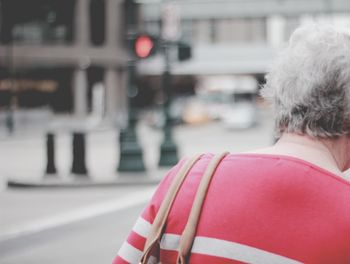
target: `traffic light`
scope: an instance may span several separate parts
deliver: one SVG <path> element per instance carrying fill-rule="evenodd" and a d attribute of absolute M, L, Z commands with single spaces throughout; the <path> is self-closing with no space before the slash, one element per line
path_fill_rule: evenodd
<path fill-rule="evenodd" d="M 178 45 L 178 60 L 181 61 L 189 60 L 192 56 L 192 49 L 190 45 L 186 43 L 182 42 L 179 42 Z"/>
<path fill-rule="evenodd" d="M 138 34 L 133 38 L 132 43 L 132 51 L 135 57 L 139 59 L 144 59 L 154 55 L 157 49 L 157 39 L 154 37 L 148 34 Z"/>

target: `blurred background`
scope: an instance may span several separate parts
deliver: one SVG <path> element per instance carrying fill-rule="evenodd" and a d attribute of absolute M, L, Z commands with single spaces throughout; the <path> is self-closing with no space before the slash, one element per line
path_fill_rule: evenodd
<path fill-rule="evenodd" d="M 350 30 L 350 2 L 346 0 L 180 0 L 176 1 L 146 0 L 0 0 L 0 263 L 111 263 L 137 216 L 168 169 L 183 157 L 202 152 L 218 152 L 227 150 L 233 153 L 266 146 L 274 142 L 272 111 L 259 95 L 259 89 L 272 62 L 295 28 L 305 23 L 320 22 Z"/>

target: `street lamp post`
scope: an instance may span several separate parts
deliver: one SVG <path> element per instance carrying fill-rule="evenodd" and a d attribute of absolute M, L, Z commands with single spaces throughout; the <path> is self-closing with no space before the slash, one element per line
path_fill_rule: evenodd
<path fill-rule="evenodd" d="M 159 166 L 174 166 L 178 161 L 178 152 L 177 147 L 173 140 L 172 132 L 173 124 L 173 119 L 170 111 L 172 96 L 171 64 L 172 62 L 171 52 L 176 45 L 180 35 L 180 19 L 178 6 L 175 2 L 168 0 L 163 0 L 161 4 L 162 16 L 162 25 L 161 29 L 162 43 L 165 65 L 164 71 L 162 75 L 162 90 L 164 95 L 163 110 L 165 120 L 163 128 L 163 141 L 160 147 L 160 153 Z"/>
<path fill-rule="evenodd" d="M 143 153 L 141 148 L 137 140 L 136 128 L 137 120 L 137 111 L 133 103 L 133 98 L 137 95 L 137 91 L 135 71 L 136 66 L 134 60 L 130 60 L 127 66 L 128 72 L 128 114 L 127 127 L 121 131 L 119 136 L 120 154 L 120 159 L 118 167 L 118 171 L 123 172 L 134 171 L 138 171 L 140 172 L 145 171 L 145 166 L 143 160 Z"/>
<path fill-rule="evenodd" d="M 126 128 L 122 129 L 119 134 L 119 142 L 120 156 L 117 170 L 120 172 L 141 172 L 145 171 L 145 166 L 143 160 L 143 152 L 137 140 L 136 126 L 137 122 L 137 111 L 134 104 L 134 97 L 137 95 L 138 89 L 136 81 L 136 61 L 132 50 L 134 34 L 137 30 L 138 15 L 137 14 L 137 5 L 134 0 L 124 0 L 126 32 L 125 37 L 126 37 L 125 41 L 130 58 L 126 67 L 128 76 L 127 83 L 127 97 L 128 111 L 127 124 Z"/>
<path fill-rule="evenodd" d="M 178 161 L 178 152 L 177 147 L 173 140 L 172 132 L 173 124 L 173 119 L 171 115 L 170 110 L 172 96 L 172 92 L 171 67 L 170 55 L 171 43 L 168 41 L 164 41 L 163 45 L 165 64 L 165 68 L 162 77 L 162 87 L 164 95 L 163 111 L 165 119 L 163 127 L 163 134 L 164 136 L 163 141 L 160 147 L 160 153 L 159 166 L 171 166 L 175 165 Z"/>

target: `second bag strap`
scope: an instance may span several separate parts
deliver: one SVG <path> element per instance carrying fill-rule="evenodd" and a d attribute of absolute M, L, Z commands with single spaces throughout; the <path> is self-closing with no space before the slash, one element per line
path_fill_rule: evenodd
<path fill-rule="evenodd" d="M 146 241 L 144 248 L 143 254 L 140 263 L 147 263 L 148 258 L 149 258 L 153 248 L 159 241 L 161 237 L 169 212 L 179 190 L 182 183 L 186 177 L 188 173 L 193 166 L 202 155 L 203 154 L 198 154 L 192 158 L 187 160 L 179 170 L 173 180 L 163 200 L 155 218 L 153 222 L 152 227 Z"/>
<path fill-rule="evenodd" d="M 222 160 L 229 152 L 225 152 L 214 156 L 210 162 L 201 180 L 198 188 L 187 223 L 181 237 L 178 252 L 178 256 L 177 263 L 182 264 L 187 263 L 187 257 L 189 256 L 192 246 L 195 235 L 198 222 L 202 207 L 207 191 L 211 179 L 214 174 L 216 169 Z"/>

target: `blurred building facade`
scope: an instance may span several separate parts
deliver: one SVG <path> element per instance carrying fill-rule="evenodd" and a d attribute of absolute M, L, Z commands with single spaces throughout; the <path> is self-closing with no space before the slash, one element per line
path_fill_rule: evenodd
<path fill-rule="evenodd" d="M 216 74 L 251 74 L 259 76 L 267 71 L 270 64 L 276 53 L 286 42 L 293 30 L 301 24 L 313 21 L 317 21 L 347 27 L 350 31 L 350 2 L 345 0 L 245 0 L 219 0 L 215 1 L 199 0 L 180 0 L 174 2 L 180 17 L 181 31 L 180 38 L 193 44 L 193 59 L 188 62 L 175 63 L 173 67 L 173 73 L 178 75 L 185 74 L 201 75 Z M 159 34 L 162 15 L 162 5 L 167 1 L 159 1 L 139 0 L 143 3 L 142 10 L 145 30 Z M 161 57 L 143 63 L 141 70 L 144 74 L 156 74 L 161 71 L 163 64 Z"/>
<path fill-rule="evenodd" d="M 125 102 L 125 66 L 127 59 L 127 55 L 123 47 L 123 13 L 123 0 L 0 0 L 0 105 L 4 109 L 10 106 L 18 108 L 33 108 L 48 105 L 56 112 L 65 112 L 72 113 L 78 116 L 85 116 L 93 109 L 97 94 L 104 105 L 104 113 L 113 119 Z"/>
<path fill-rule="evenodd" d="M 102 105 L 104 115 L 114 120 L 126 107 L 126 82 L 128 54 L 125 47 L 125 10 L 124 5 L 127 0 L 0 0 L 0 110 L 10 107 L 31 108 L 48 105 L 56 112 L 68 112 L 82 117 L 94 110 L 94 105 Z M 178 38 L 192 44 L 192 59 L 184 62 L 173 61 L 171 71 L 175 76 L 174 85 L 179 92 L 192 91 L 197 79 L 209 75 L 251 75 L 261 81 L 277 51 L 284 45 L 290 34 L 298 25 L 311 21 L 320 21 L 350 28 L 350 1 L 344 0 L 219 0 L 215 1 L 201 0 L 183 0 L 171 1 L 149 0 L 134 0 L 140 5 L 140 30 L 160 36 L 164 27 L 164 5 L 172 3 L 173 28 L 178 31 Z M 141 76 L 139 83 L 145 89 L 139 89 L 139 105 L 153 96 L 160 87 L 159 77 L 164 69 L 164 59 L 160 53 L 152 58 L 139 62 L 138 69 Z"/>

